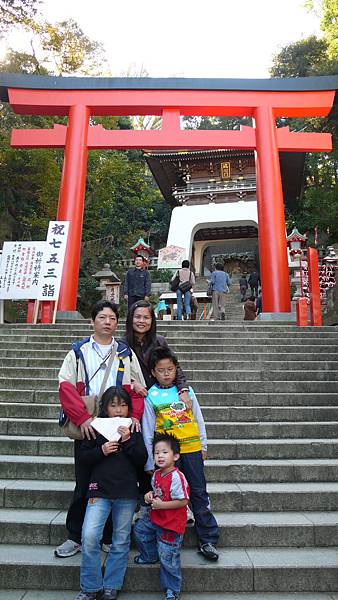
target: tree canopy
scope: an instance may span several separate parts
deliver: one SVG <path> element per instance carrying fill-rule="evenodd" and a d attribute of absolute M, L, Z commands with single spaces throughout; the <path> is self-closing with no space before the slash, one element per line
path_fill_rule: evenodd
<path fill-rule="evenodd" d="M 331 132 L 333 140 L 333 150 L 330 154 L 318 153 L 307 153 L 305 161 L 305 185 L 302 197 L 291 207 L 285 207 L 290 226 L 294 222 L 302 232 L 308 230 L 310 241 L 314 238 L 314 228 L 318 227 L 319 239 L 324 243 L 333 243 L 338 241 L 338 115 L 333 110 L 329 118 L 313 119 L 288 119 L 287 123 L 292 130 L 302 130 L 322 132 Z M 277 77 L 287 77 L 325 75 L 338 72 L 338 46 L 334 43 L 337 39 L 338 33 L 338 0 L 322 0 L 316 3 L 312 0 L 306 3 L 310 10 L 316 10 L 320 15 L 323 38 L 319 39 L 314 36 L 290 44 L 283 48 L 274 57 L 270 75 Z M 332 39 L 335 31 L 336 40 Z"/>
<path fill-rule="evenodd" d="M 129 249 L 141 235 L 156 248 L 165 245 L 170 217 L 170 209 L 163 199 L 140 151 L 91 151 L 88 159 L 79 292 L 81 309 L 86 311 L 86 304 L 91 302 L 96 282 L 90 276 L 108 261 L 115 269 L 114 262 L 132 255 Z M 34 149 L 30 150 L 17 150 L 10 147 L 10 136 L 12 128 L 51 128 L 56 123 L 67 124 L 67 118 L 59 117 L 16 115 L 5 102 L 0 108 L 0 210 L 2 217 L 0 224 L 0 245 L 4 240 L 19 239 L 44 239 L 49 219 L 54 219 L 56 215 L 63 160 L 63 152 L 59 150 Z M 0 71 L 33 74 L 68 75 L 72 74 L 91 75 L 103 74 L 108 71 L 104 50 L 101 44 L 89 38 L 73 20 L 52 24 L 43 20 L 38 11 L 38 3 L 33 0 L 26 0 L 14 2 L 0 0 L 0 12 L 11 8 L 6 27 L 22 27 L 31 37 L 31 52 L 17 52 L 11 49 L 0 65 Z M 91 116 L 91 125 L 102 124 L 106 129 L 157 127 L 157 121 L 152 122 L 126 117 L 99 117 Z"/>

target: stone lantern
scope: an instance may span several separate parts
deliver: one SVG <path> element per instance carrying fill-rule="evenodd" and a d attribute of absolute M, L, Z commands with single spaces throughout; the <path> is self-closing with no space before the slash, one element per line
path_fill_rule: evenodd
<path fill-rule="evenodd" d="M 99 271 L 93 275 L 94 278 L 99 280 L 99 286 L 95 289 L 101 292 L 102 296 L 102 300 L 108 300 L 117 304 L 119 304 L 120 290 L 121 282 L 115 273 L 111 271 L 109 263 L 103 264 L 103 269 Z"/>
<path fill-rule="evenodd" d="M 306 244 L 307 236 L 300 233 L 296 227 L 294 227 L 291 233 L 286 237 L 288 252 L 288 262 L 289 270 L 291 270 L 291 282 L 297 287 L 292 299 L 295 300 L 303 296 L 302 265 L 302 257 Z"/>

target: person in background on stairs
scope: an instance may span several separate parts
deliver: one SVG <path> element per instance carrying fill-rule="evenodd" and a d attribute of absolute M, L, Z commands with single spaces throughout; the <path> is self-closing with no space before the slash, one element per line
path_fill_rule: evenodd
<path fill-rule="evenodd" d="M 244 320 L 255 320 L 256 318 L 256 309 L 255 298 L 254 296 L 250 296 L 245 302 L 243 305 L 244 315 Z"/>
<path fill-rule="evenodd" d="M 259 289 L 258 296 L 256 299 L 256 314 L 257 316 L 262 313 L 262 291 L 263 290 Z"/>
<path fill-rule="evenodd" d="M 211 277 L 210 285 L 212 290 L 212 297 L 213 319 L 216 320 L 225 320 L 225 308 L 226 294 L 229 293 L 229 288 L 231 284 L 231 281 L 228 273 L 224 272 L 224 266 L 220 263 L 215 264 L 215 271 L 212 272 Z"/>
<path fill-rule="evenodd" d="M 134 557 L 135 564 L 152 564 L 160 561 L 160 578 L 161 586 L 165 593 L 163 600 L 179 600 L 182 582 L 180 553 L 187 520 L 187 507 L 189 496 L 189 487 L 184 475 L 175 465 L 180 457 L 180 445 L 177 439 L 173 435 L 165 434 L 155 434 L 153 441 L 153 451 L 154 461 L 157 467 L 152 477 L 152 490 L 145 495 L 145 502 L 150 508 L 135 525 L 134 530 L 135 541 L 140 554 Z"/>
<path fill-rule="evenodd" d="M 125 278 L 124 289 L 124 298 L 128 303 L 128 310 L 136 301 L 144 299 L 148 300 L 151 293 L 151 280 L 149 271 L 145 267 L 145 262 L 142 255 L 137 255 L 134 260 L 135 266 L 127 271 Z"/>
<path fill-rule="evenodd" d="M 248 287 L 248 282 L 245 274 L 242 274 L 240 279 L 239 280 L 239 285 L 241 298 L 240 301 L 245 303 L 247 290 L 249 286 Z"/>
<path fill-rule="evenodd" d="M 254 271 L 250 273 L 248 281 L 249 284 L 251 289 L 251 295 L 257 297 L 258 295 L 258 286 L 261 284 L 259 274 L 256 272 L 258 271 Z"/>
<path fill-rule="evenodd" d="M 149 366 L 149 359 L 151 354 L 155 348 L 163 348 L 170 349 L 165 338 L 157 333 L 156 328 L 157 323 L 153 307 L 148 301 L 139 301 L 131 307 L 128 313 L 126 321 L 126 332 L 124 340 L 127 344 L 135 353 L 141 368 L 145 384 L 141 384 L 136 379 L 133 383 L 133 390 L 144 398 L 148 395 L 148 391 L 155 382 Z M 175 382 L 181 401 L 190 409 L 192 405 L 189 393 L 189 386 L 182 370 L 178 364 L 177 366 Z M 151 478 L 142 470 L 139 474 L 139 481 L 141 500 L 146 492 L 151 489 Z M 140 515 L 144 511 L 142 505 Z"/>
<path fill-rule="evenodd" d="M 117 430 L 121 437 L 119 441 L 109 441 L 102 435 L 98 433 L 96 439 L 84 440 L 80 448 L 80 463 L 91 473 L 87 491 L 88 501 L 82 531 L 82 548 L 80 578 L 81 591 L 75 600 L 116 600 L 119 591 L 122 587 L 127 566 L 132 522 L 138 496 L 137 469 L 144 467 L 147 459 L 147 452 L 140 432 L 132 431 L 127 426 L 120 426 Z M 100 402 L 98 417 L 102 418 L 127 417 L 131 415 L 132 403 L 129 395 L 123 388 L 111 387 L 105 391 Z M 110 512 L 113 528 L 112 543 L 105 565 L 104 578 L 102 575 L 100 542 L 105 524 Z"/>
<path fill-rule="evenodd" d="M 193 287 L 195 284 L 195 277 L 194 273 L 190 270 L 190 264 L 188 260 L 182 260 L 182 268 L 178 270 L 179 282 L 179 286 L 176 292 L 177 298 L 177 320 L 183 320 L 183 309 L 182 305 L 184 301 L 184 306 L 187 320 L 189 320 L 191 313 L 190 301 L 191 299 L 191 294 L 193 291 Z M 173 276 L 176 277 L 176 274 Z"/>
<path fill-rule="evenodd" d="M 216 547 L 219 536 L 219 529 L 215 518 L 210 509 L 210 503 L 206 488 L 206 481 L 204 471 L 204 461 L 207 455 L 207 440 L 204 419 L 197 399 L 191 387 L 189 393 L 193 407 L 189 410 L 182 401 L 175 383 L 178 362 L 176 356 L 167 348 L 154 349 L 149 361 L 149 366 L 156 383 L 151 387 L 145 400 L 144 414 L 142 420 L 142 433 L 148 453 L 148 459 L 145 469 L 149 474 L 153 475 L 154 465 L 152 445 L 154 433 L 168 433 L 174 435 L 180 441 L 181 456 L 178 468 L 184 473 L 190 488 L 190 499 L 195 519 L 195 530 L 197 535 L 199 552 L 208 560 L 217 561 L 219 556 Z"/>
<path fill-rule="evenodd" d="M 110 301 L 102 300 L 93 305 L 91 325 L 95 328 L 93 335 L 80 341 L 75 342 L 65 358 L 59 373 L 59 397 L 64 413 L 76 426 L 80 427 L 84 439 L 95 439 L 95 433 L 91 426 L 92 417 L 86 411 L 84 403 L 81 399 L 81 395 L 99 394 L 101 385 L 110 356 L 114 352 L 114 358 L 106 384 L 106 388 L 117 385 L 121 386 L 130 394 L 132 401 L 132 416 L 134 420 L 134 427 L 139 428 L 139 422 L 143 414 L 144 398 L 131 387 L 132 380 L 144 385 L 144 381 L 141 369 L 136 356 L 125 342 L 117 342 L 114 338 L 114 333 L 117 327 L 119 314 L 117 306 Z M 55 553 L 56 557 L 65 558 L 72 556 L 81 550 L 81 538 L 82 526 L 87 504 L 86 494 L 90 475 L 86 467 L 79 463 L 79 453 L 82 441 L 75 439 L 74 444 L 75 474 L 76 484 L 72 500 L 67 513 L 66 525 L 69 537 L 66 541 L 56 548 Z M 108 523 L 103 536 L 102 550 L 109 552 L 111 540 L 111 532 Z M 120 369 L 120 357 L 122 357 L 124 370 Z"/>

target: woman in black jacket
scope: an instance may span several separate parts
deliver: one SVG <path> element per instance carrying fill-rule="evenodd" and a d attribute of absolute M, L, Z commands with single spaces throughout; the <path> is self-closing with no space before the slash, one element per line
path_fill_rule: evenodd
<path fill-rule="evenodd" d="M 131 432 L 129 428 L 121 426 L 117 430 L 121 437 L 119 441 L 109 441 L 99 433 L 95 439 L 83 441 L 80 450 L 80 461 L 87 466 L 91 473 L 87 496 L 88 503 L 82 530 L 82 554 L 80 579 L 82 592 L 78 595 L 77 600 L 90 600 L 96 598 L 98 593 L 103 590 L 102 600 L 116 600 L 117 594 L 122 586 L 127 565 L 132 521 L 138 497 L 137 470 L 143 468 L 147 459 L 147 453 L 141 433 L 135 431 Z M 132 408 L 129 394 L 122 388 L 110 387 L 104 392 L 100 405 L 99 417 L 128 417 Z M 100 554 L 100 543 L 105 523 L 111 510 L 112 515 L 113 531 L 112 543 L 106 563 L 104 579 L 102 578 Z"/>
<path fill-rule="evenodd" d="M 165 338 L 156 332 L 156 317 L 152 306 L 148 301 L 141 300 L 132 305 L 128 313 L 126 321 L 126 333 L 125 340 L 129 346 L 135 353 L 139 361 L 146 384 L 146 388 L 135 381 L 133 384 L 134 391 L 146 397 L 148 392 L 147 391 L 155 382 L 153 377 L 149 368 L 149 358 L 154 349 L 160 347 L 165 348 L 169 348 L 168 344 Z M 188 392 L 188 387 L 184 374 L 178 364 L 177 370 L 176 385 L 179 391 L 180 399 L 186 404 L 187 408 L 191 408 L 191 403 Z"/>

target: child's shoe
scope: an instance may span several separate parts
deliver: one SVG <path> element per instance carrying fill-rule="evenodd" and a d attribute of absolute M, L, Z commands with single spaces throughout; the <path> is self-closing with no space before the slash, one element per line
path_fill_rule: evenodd
<path fill-rule="evenodd" d="M 213 544 L 209 543 L 204 543 L 199 546 L 199 552 L 208 560 L 213 561 L 217 561 L 219 557 L 217 550 Z"/>
<path fill-rule="evenodd" d="M 118 590 L 112 589 L 104 589 L 103 595 L 102 596 L 100 600 L 116 600 L 118 595 Z"/>
<path fill-rule="evenodd" d="M 179 593 L 177 592 L 172 591 L 174 590 L 167 589 L 165 595 L 164 594 L 163 600 L 179 600 Z"/>
<path fill-rule="evenodd" d="M 97 592 L 86 592 L 82 591 L 76 596 L 75 600 L 101 600 L 102 596 L 102 590 L 101 590 Z"/>

